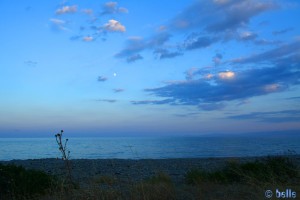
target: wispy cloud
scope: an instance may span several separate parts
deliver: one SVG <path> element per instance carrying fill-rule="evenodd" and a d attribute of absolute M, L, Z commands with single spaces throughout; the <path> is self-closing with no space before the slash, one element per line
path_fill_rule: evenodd
<path fill-rule="evenodd" d="M 218 53 L 213 57 L 213 59 L 212 60 L 215 66 L 217 66 L 221 64 L 222 62 L 222 58 L 223 58 L 222 54 Z"/>
<path fill-rule="evenodd" d="M 200 103 L 199 106 L 200 109 L 203 110 L 207 111 L 220 110 L 224 108 L 225 108 L 225 104 L 223 103 Z"/>
<path fill-rule="evenodd" d="M 290 27 L 288 28 L 276 31 L 273 31 L 272 34 L 275 35 L 279 35 L 284 34 L 293 30 L 294 30 L 294 29 Z"/>
<path fill-rule="evenodd" d="M 128 59 L 126 59 L 128 63 L 131 63 L 136 61 L 139 60 L 143 59 L 143 57 L 139 54 L 134 54 L 136 55 L 132 55 L 128 57 L 126 58 Z"/>
<path fill-rule="evenodd" d="M 77 11 L 77 5 L 74 5 L 70 6 L 64 6 L 61 8 L 57 9 L 55 13 L 58 15 L 70 13 L 76 13 Z"/>
<path fill-rule="evenodd" d="M 283 42 L 279 40 L 275 40 L 261 39 L 257 39 L 253 42 L 257 45 L 277 45 L 281 43 Z"/>
<path fill-rule="evenodd" d="M 147 44 L 143 38 L 141 37 L 130 37 L 132 38 L 128 38 L 126 47 L 114 56 L 121 58 L 124 57 L 130 57 L 134 55 L 137 55 L 138 53 L 146 48 Z"/>
<path fill-rule="evenodd" d="M 259 63 L 263 62 L 264 63 L 268 62 L 272 62 L 276 60 L 278 60 L 278 61 L 283 58 L 290 55 L 299 55 L 300 49 L 300 41 L 295 41 L 288 44 L 285 44 L 271 50 L 258 54 L 243 58 L 237 59 L 232 62 L 232 64 L 236 63 L 236 64 L 255 63 Z"/>
<path fill-rule="evenodd" d="M 91 36 L 86 36 L 82 38 L 83 41 L 88 42 L 94 41 L 94 38 Z"/>
<path fill-rule="evenodd" d="M 121 7 L 118 8 L 118 13 L 128 13 L 129 12 L 127 8 Z"/>
<path fill-rule="evenodd" d="M 160 105 L 165 104 L 172 103 L 175 101 L 172 99 L 166 99 L 162 100 L 147 100 L 135 101 L 131 101 L 132 104 L 137 105 L 143 105 L 147 104 L 154 105 Z"/>
<path fill-rule="evenodd" d="M 153 50 L 155 51 L 153 52 L 157 57 L 159 59 L 173 58 L 179 56 L 183 55 L 184 54 L 178 51 L 176 52 L 169 52 L 169 50 L 160 48 L 160 49 Z"/>
<path fill-rule="evenodd" d="M 188 50 L 192 50 L 202 48 L 208 47 L 209 46 L 217 41 L 217 38 L 212 38 L 207 36 L 203 36 L 198 34 L 192 34 L 187 37 L 183 44 L 184 48 L 184 49 Z"/>
<path fill-rule="evenodd" d="M 300 96 L 296 96 L 298 97 L 290 97 L 286 99 L 290 100 L 300 100 Z"/>
<path fill-rule="evenodd" d="M 154 50 L 155 55 L 158 50 L 158 48 L 162 46 L 163 44 L 169 40 L 170 36 L 168 33 L 161 33 L 147 39 L 145 39 L 141 37 L 132 37 L 128 38 L 127 43 L 124 49 L 123 49 L 115 55 L 115 57 L 120 58 L 129 58 L 136 55 L 140 55 L 140 52 L 147 49 Z M 168 51 L 167 53 L 165 49 L 164 56 L 166 58 Z"/>
<path fill-rule="evenodd" d="M 99 76 L 97 80 L 99 82 L 104 82 L 108 80 L 108 78 L 107 77 Z"/>
<path fill-rule="evenodd" d="M 81 12 L 88 15 L 93 15 L 94 12 L 93 9 L 82 9 L 82 11 Z"/>
<path fill-rule="evenodd" d="M 120 13 L 127 13 L 129 12 L 127 8 L 121 7 L 119 7 L 117 2 L 107 2 L 103 5 L 102 9 L 104 10 L 101 13 L 101 15 L 113 14 Z"/>
<path fill-rule="evenodd" d="M 248 41 L 256 39 L 258 36 L 256 33 L 249 31 L 243 31 L 239 33 L 239 35 L 238 39 L 244 41 Z"/>
<path fill-rule="evenodd" d="M 185 72 L 186 76 L 186 80 L 190 80 L 194 79 L 194 77 L 197 73 L 199 70 L 199 68 L 193 67 L 189 69 Z"/>
<path fill-rule="evenodd" d="M 262 112 L 254 112 L 247 114 L 233 115 L 228 117 L 228 118 L 238 120 L 251 120 L 265 122 L 277 123 L 292 122 L 296 122 L 300 121 L 300 110 L 282 110 L 282 111 Z"/>
<path fill-rule="evenodd" d="M 114 103 L 118 101 L 114 99 L 113 99 L 99 99 L 95 101 L 103 102 L 112 103 Z"/>
<path fill-rule="evenodd" d="M 113 89 L 113 90 L 115 93 L 119 93 L 124 91 L 124 89 L 120 88 L 116 88 L 118 89 Z"/>
<path fill-rule="evenodd" d="M 38 63 L 36 61 L 28 60 L 24 62 L 24 64 L 30 67 L 36 67 Z"/>
<path fill-rule="evenodd" d="M 54 30 L 58 30 L 67 31 L 70 29 L 66 28 L 67 22 L 64 20 L 53 18 L 52 17 L 49 21 L 51 22 L 51 25 Z"/>
<path fill-rule="evenodd" d="M 228 1 L 197 1 L 187 8 L 177 16 L 174 19 L 169 25 L 169 29 L 180 31 L 189 29 L 193 29 L 201 27 L 205 31 L 213 33 L 220 33 L 226 31 L 235 31 L 239 28 L 243 27 L 249 23 L 252 18 L 264 12 L 278 8 L 278 6 L 275 2 L 271 1 L 245 0 L 242 1 L 238 0 L 232 0 Z"/>
<path fill-rule="evenodd" d="M 147 50 L 152 50 L 155 56 L 160 59 L 173 58 L 184 54 L 185 51 L 197 50 L 209 47 L 218 42 L 225 42 L 231 40 L 236 40 L 242 42 L 255 41 L 259 42 L 259 35 L 252 31 L 248 30 L 248 25 L 252 18 L 265 12 L 279 8 L 279 6 L 273 1 L 242 0 L 232 0 L 228 1 L 197 1 L 185 9 L 179 14 L 175 16 L 165 24 L 160 26 L 157 33 L 142 41 L 136 42 L 128 42 L 124 49 L 118 52 L 116 57 L 131 57 L 132 55 L 141 54 L 142 51 Z M 165 45 L 167 41 L 169 41 L 173 35 L 177 34 L 179 32 L 184 32 L 187 37 L 182 41 L 174 45 Z M 261 45 L 264 42 L 260 41 Z"/>

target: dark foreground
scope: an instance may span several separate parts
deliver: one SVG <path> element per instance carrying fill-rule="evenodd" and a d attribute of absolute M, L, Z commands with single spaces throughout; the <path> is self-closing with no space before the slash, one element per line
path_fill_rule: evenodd
<path fill-rule="evenodd" d="M 292 192 L 296 192 L 297 197 L 290 199 L 299 199 L 300 193 L 300 155 L 294 155 L 292 156 L 269 157 L 225 158 L 208 158 L 186 159 L 153 159 L 132 160 L 114 159 L 85 159 L 71 160 L 71 171 L 74 184 L 70 185 L 68 182 L 65 164 L 63 160 L 51 159 L 25 160 L 17 160 L 0 162 L 5 165 L 11 164 L 24 167 L 26 169 L 40 170 L 49 175 L 56 177 L 57 182 L 50 187 L 43 195 L 33 195 L 28 197 L 28 199 L 36 198 L 37 199 L 232 199 L 267 199 L 265 195 L 266 190 L 271 190 L 274 194 L 273 198 L 268 199 L 276 199 L 276 191 L 285 191 L 290 188 Z M 6 196 L 2 196 L 2 198 L 15 199 L 23 199 L 17 194 L 11 195 L 12 191 Z"/>

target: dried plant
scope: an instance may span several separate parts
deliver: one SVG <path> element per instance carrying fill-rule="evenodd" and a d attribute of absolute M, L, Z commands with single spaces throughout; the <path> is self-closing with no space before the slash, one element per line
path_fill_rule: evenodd
<path fill-rule="evenodd" d="M 67 148 L 67 145 L 68 139 L 65 139 L 64 144 L 62 140 L 63 132 L 65 131 L 61 130 L 61 132 L 56 134 L 55 136 L 57 144 L 58 144 L 60 152 L 62 153 L 62 160 L 64 160 L 67 173 L 67 177 L 71 184 L 72 183 L 73 183 L 72 175 L 71 170 L 71 164 L 69 159 L 70 157 L 70 152 Z"/>

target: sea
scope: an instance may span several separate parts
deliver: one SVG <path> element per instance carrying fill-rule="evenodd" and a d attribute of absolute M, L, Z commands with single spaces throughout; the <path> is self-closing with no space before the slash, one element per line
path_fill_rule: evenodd
<path fill-rule="evenodd" d="M 187 137 L 179 136 L 157 137 L 72 137 L 68 138 L 67 148 L 70 153 L 70 159 L 110 159 L 114 158 L 121 159 L 155 159 L 178 158 L 197 158 L 220 157 L 236 157 L 259 156 L 295 154 L 300 154 L 300 134 L 294 134 L 290 135 L 265 135 L 245 136 L 241 135 L 213 136 L 191 136 Z M 50 138 L 0 138 L 0 160 L 4 161 L 16 159 L 22 159 L 62 158 L 56 142 L 55 137 Z"/>

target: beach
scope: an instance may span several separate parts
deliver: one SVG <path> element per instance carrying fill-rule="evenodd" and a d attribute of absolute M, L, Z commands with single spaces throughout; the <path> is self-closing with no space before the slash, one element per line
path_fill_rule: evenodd
<path fill-rule="evenodd" d="M 91 179 L 102 176 L 113 177 L 124 183 L 129 182 L 138 182 L 146 179 L 160 173 L 168 174 L 175 184 L 183 184 L 185 180 L 185 176 L 188 171 L 194 169 L 202 169 L 206 171 L 213 171 L 221 169 L 227 164 L 231 162 L 243 163 L 266 159 L 268 157 L 230 157 L 228 158 L 189 158 L 167 159 L 141 159 L 137 160 L 131 159 L 78 159 L 70 160 L 71 163 L 72 173 L 74 180 L 82 185 L 88 184 Z M 64 161 L 60 159 L 51 158 L 47 159 L 36 159 L 22 160 L 0 161 L 4 164 L 13 164 L 24 167 L 27 169 L 32 169 L 44 171 L 48 174 L 63 177 L 66 175 L 66 170 Z M 293 156 L 293 160 L 300 166 L 300 156 Z"/>
<path fill-rule="evenodd" d="M 282 156 L 244 157 L 199 158 L 155 159 L 74 159 L 70 160 L 72 178 L 70 183 L 64 160 L 52 158 L 20 160 L 0 161 L 0 164 L 22 166 L 28 170 L 28 174 L 16 169 L 12 175 L 17 181 L 10 185 L 12 193 L 6 193 L 6 195 L 13 194 L 21 197 L 25 194 L 34 194 L 29 192 L 31 187 L 27 189 L 27 184 L 35 184 L 35 187 L 39 187 L 45 183 L 42 175 L 34 176 L 29 169 L 39 170 L 44 172 L 49 175 L 57 177 L 45 194 L 36 198 L 41 200 L 88 199 L 151 199 L 156 200 L 160 199 L 164 200 L 175 199 L 196 199 L 219 200 L 228 199 L 232 200 L 243 199 L 265 199 L 265 190 L 271 188 L 273 192 L 278 188 L 283 189 L 289 186 L 292 190 L 296 192 L 300 191 L 299 184 L 300 178 L 299 174 L 300 170 L 300 155 L 286 155 Z M 27 193 L 13 193 L 14 190 L 21 191 L 27 191 Z M 4 199 L 10 199 L 10 196 L 4 196 Z M 19 190 L 17 185 L 25 190 Z M 42 189 L 35 192 L 42 193 Z M 20 185 L 16 183 L 24 183 Z"/>

